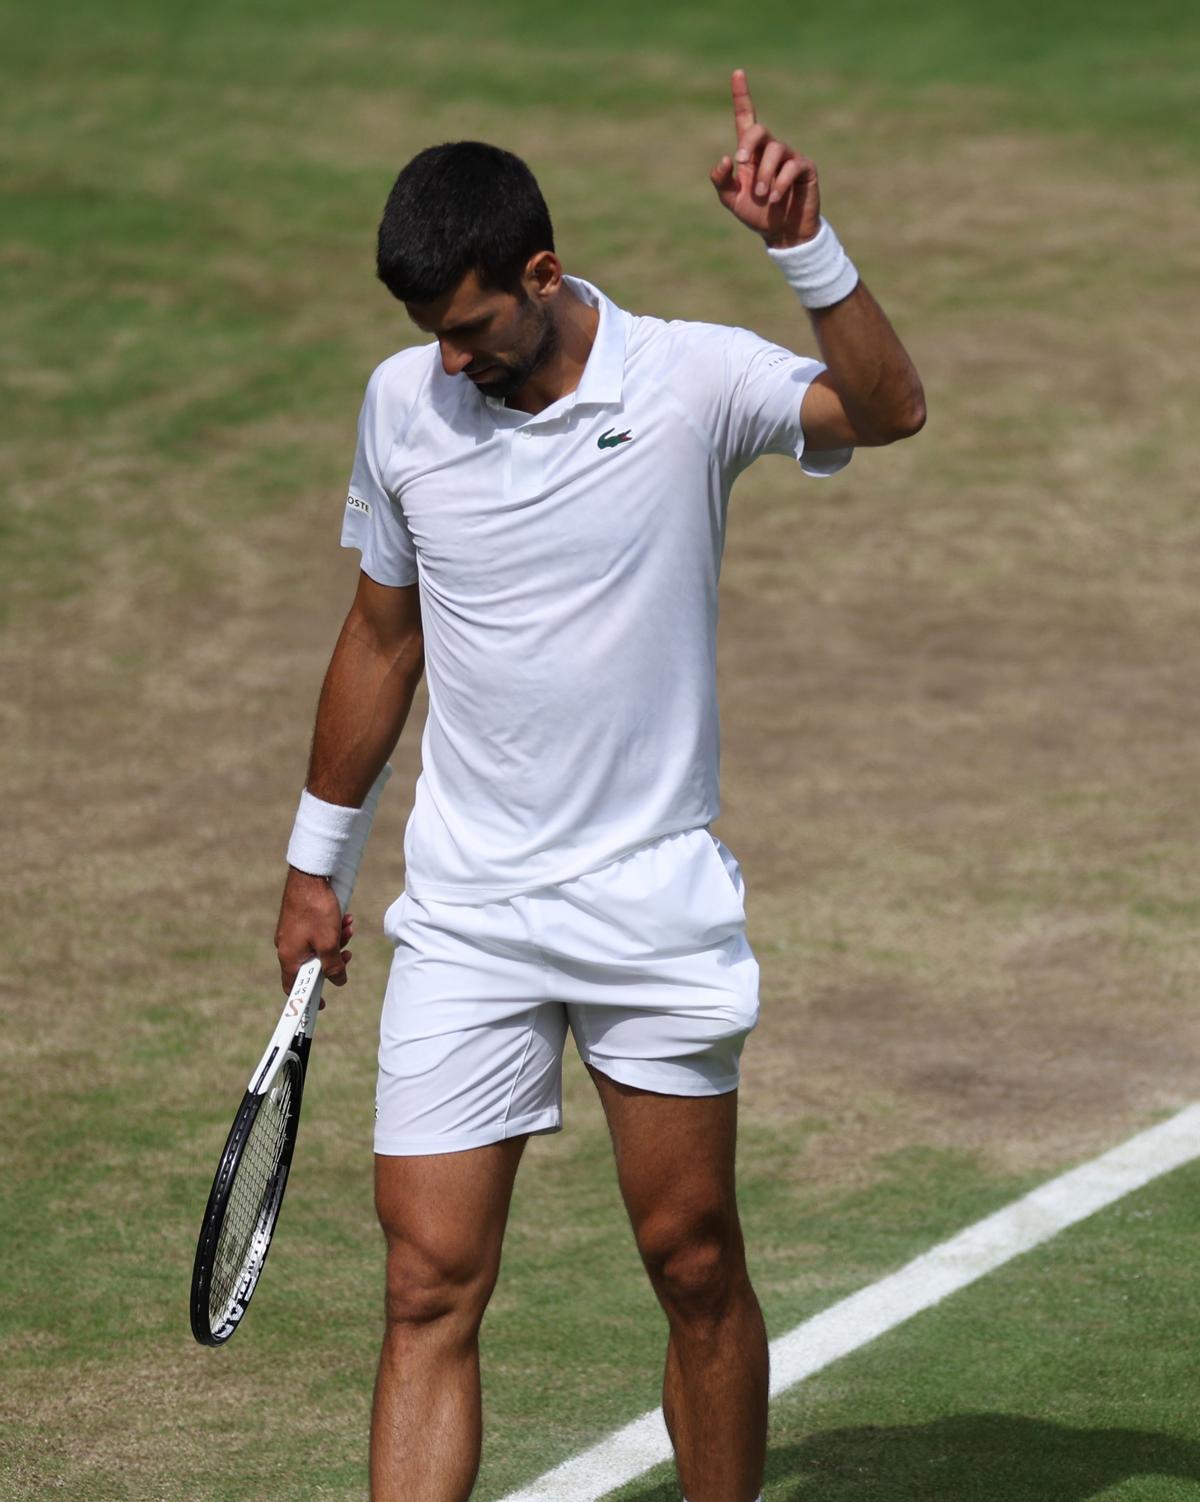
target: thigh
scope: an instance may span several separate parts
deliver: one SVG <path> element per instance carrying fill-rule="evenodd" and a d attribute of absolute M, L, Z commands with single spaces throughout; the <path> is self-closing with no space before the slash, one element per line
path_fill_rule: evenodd
<path fill-rule="evenodd" d="M 527 1137 L 518 1137 L 467 1151 L 409 1157 L 375 1155 L 375 1201 L 388 1249 L 388 1301 L 394 1312 L 406 1318 L 434 1318 L 466 1302 L 479 1316 L 495 1282 L 515 1178 Z"/>
<path fill-rule="evenodd" d="M 737 1090 L 714 1096 L 683 1097 L 656 1093 L 618 1082 L 589 1065 L 606 1117 L 613 1146 L 620 1189 L 644 1259 L 651 1267 L 701 1243 L 741 1249 L 741 1238 L 736 1205 L 735 1170 L 737 1115 Z"/>

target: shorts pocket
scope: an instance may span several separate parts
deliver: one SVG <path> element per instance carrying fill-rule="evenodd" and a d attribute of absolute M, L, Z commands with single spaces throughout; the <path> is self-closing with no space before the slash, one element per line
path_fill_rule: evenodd
<path fill-rule="evenodd" d="M 738 861 L 729 849 L 710 830 L 704 830 L 704 837 L 710 848 L 709 861 L 716 880 L 727 897 L 731 899 L 736 909 L 737 921 L 745 923 L 745 887 Z"/>
<path fill-rule="evenodd" d="M 410 902 L 407 892 L 402 891 L 385 912 L 383 922 L 383 931 L 386 937 L 395 945 L 401 941 L 401 932 L 407 908 Z"/>

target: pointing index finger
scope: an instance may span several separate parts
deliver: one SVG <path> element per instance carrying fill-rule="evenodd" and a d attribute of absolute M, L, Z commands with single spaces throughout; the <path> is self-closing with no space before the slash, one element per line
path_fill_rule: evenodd
<path fill-rule="evenodd" d="M 756 123 L 757 117 L 749 90 L 745 71 L 739 68 L 734 70 L 732 76 L 732 96 L 735 125 L 739 138 L 751 126 Z"/>

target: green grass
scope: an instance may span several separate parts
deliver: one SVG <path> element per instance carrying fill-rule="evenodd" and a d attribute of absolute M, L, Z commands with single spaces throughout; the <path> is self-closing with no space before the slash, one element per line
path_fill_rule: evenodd
<path fill-rule="evenodd" d="M 8 249 L 0 264 L 0 297 L 7 310 L 0 377 L 11 433 L 0 598 L 68 597 L 86 585 L 89 556 L 110 544 L 179 561 L 202 541 L 191 511 L 172 496 L 177 474 L 246 439 L 257 461 L 218 472 L 202 503 L 209 524 L 232 522 L 252 496 L 256 508 L 283 505 L 304 471 L 265 431 L 274 415 L 346 423 L 346 392 L 361 383 L 364 325 L 386 302 L 370 299 L 370 229 L 395 166 L 429 137 L 463 126 L 527 135 L 566 223 L 602 262 L 660 239 L 662 192 L 629 196 L 631 161 L 616 147 L 590 162 L 581 181 L 537 141 L 612 116 L 671 156 L 699 113 L 723 118 L 726 68 L 735 60 L 763 70 L 763 110 L 794 133 L 816 118 L 830 153 L 876 152 L 872 116 L 906 115 L 916 151 L 924 137 L 988 122 L 1009 129 L 1065 131 L 1136 172 L 1151 170 L 1143 148 L 1193 155 L 1199 138 L 1189 108 L 1200 28 L 1187 10 L 1162 0 L 1144 6 L 932 4 L 920 10 L 861 3 L 814 15 L 771 0 L 730 54 L 727 18 L 715 7 L 675 4 L 561 12 L 551 27 L 537 6 L 460 4 L 453 30 L 440 30 L 423 8 L 288 6 L 80 4 L 61 9 L 6 7 L 1 163 Z M 662 251 L 681 233 L 694 256 L 725 258 L 718 218 L 674 214 Z M 939 278 L 949 311 L 979 298 L 979 279 Z M 147 540 L 146 496 L 170 510 L 169 537 Z M 1014 242 L 1011 277 L 1026 278 L 1028 250 Z M 1007 298 L 1002 268 L 990 267 L 990 297 Z M 337 297 L 354 288 L 347 317 L 337 317 Z M 321 474 L 332 486 L 338 468 L 326 458 Z"/>
<path fill-rule="evenodd" d="M 178 1058 L 190 1011 L 134 1010 L 123 1027 L 119 1083 L 95 1087 L 70 1076 L 58 1092 L 39 1080 L 13 1102 L 22 1117 L 37 1109 L 45 1121 L 34 1145 L 41 1171 L 26 1169 L 1 1206 L 11 1258 L 0 1336 L 11 1344 L 7 1371 L 16 1391 L 35 1386 L 66 1361 L 80 1383 L 104 1391 L 116 1371 L 165 1371 L 215 1382 L 235 1371 L 238 1390 L 258 1380 L 264 1402 L 284 1368 L 297 1366 L 289 1390 L 333 1422 L 316 1469 L 307 1466 L 289 1495 L 318 1497 L 325 1483 L 352 1495 L 359 1482 L 380 1297 L 380 1244 L 370 1216 L 366 1058 L 337 1078 L 339 1040 L 321 1039 L 281 1233 L 250 1318 L 232 1346 L 216 1354 L 192 1347 L 184 1321 L 191 1243 L 229 1103 L 177 1075 L 174 1109 L 165 1119 L 155 1076 L 164 1056 Z M 577 1061 L 570 1062 L 569 1131 L 533 1142 L 519 1177 L 500 1288 L 484 1325 L 484 1377 L 490 1438 L 478 1496 L 497 1496 L 656 1402 L 666 1328 L 637 1258 L 620 1202 L 606 1135 L 585 1103 L 590 1086 Z M 770 1329 L 777 1334 L 1012 1197 L 1025 1183 L 999 1179 L 965 1154 L 909 1149 L 884 1158 L 862 1189 L 815 1192 L 797 1181 L 794 1164 L 805 1137 L 749 1124 L 742 1137 L 742 1205 L 753 1270 Z M 286 1476 L 294 1433 L 288 1428 L 224 1435 L 233 1447 L 214 1478 L 193 1477 L 186 1495 L 203 1499 L 239 1495 L 228 1480 Z M 121 1497 L 124 1457 L 118 1444 L 110 1461 L 92 1460 L 88 1495 Z M 167 1496 L 184 1495 L 184 1474 L 165 1457 L 161 1472 Z M 24 1434 L 53 1456 L 62 1436 L 49 1427 Z M 320 1361 L 296 1360 L 310 1345 L 317 1326 Z M 136 1429 L 154 1432 L 155 1418 L 142 1415 Z M 67 1485 L 79 1474 L 63 1459 Z M 588 1351 L 584 1364 L 567 1354 Z"/>
<path fill-rule="evenodd" d="M 1190 1250 L 1200 1229 L 1200 1167 L 1191 1164 L 1087 1220 L 808 1380 L 773 1405 L 765 1500 L 769 1502 L 1084 1502 L 1119 1497 L 1124 1502 L 1191 1502 L 1200 1495 L 1200 1448 L 1190 1396 L 1193 1353 L 1200 1329 L 1191 1293 Z M 677 1502 L 674 1479 L 655 1473 L 612 1494 L 613 1502 Z"/>
<path fill-rule="evenodd" d="M 927 1502 L 1078 1502 L 1129 1476 L 1179 1477 L 1178 1498 L 1200 1479 L 1200 1443 L 1189 1398 L 1191 1355 L 1200 1327 L 1191 1311 L 1191 1247 L 1200 1224 L 1200 1168 L 1187 1168 L 1124 1201 L 815 1377 L 774 1405 L 766 1497 Z M 361 1478 L 360 1432 L 368 1405 L 378 1271 L 365 1168 L 348 1196 L 345 1158 L 316 1127 L 339 1109 L 318 1075 L 285 1227 L 247 1327 L 223 1353 L 196 1351 L 182 1329 L 188 1229 L 203 1195 L 198 1163 L 183 1168 L 188 1145 L 207 1135 L 195 1109 L 164 1129 L 149 1106 L 137 1113 L 131 1089 L 74 1092 L 54 1134 L 43 1137 L 46 1171 L 6 1199 L 3 1217 L 10 1246 L 29 1255 L 43 1236 L 47 1213 L 61 1223 L 51 1251 L 10 1284 L 8 1377 L 15 1391 L 68 1361 L 77 1382 L 104 1391 L 119 1370 L 166 1363 L 181 1379 L 271 1388 L 320 1326 L 320 1363 L 304 1362 L 288 1381 L 289 1394 L 328 1426 L 320 1451 L 296 1471 L 293 1426 L 246 1431 L 201 1408 L 194 1422 L 223 1446 L 216 1475 L 189 1477 L 164 1453 L 157 1466 L 159 1492 L 131 1490 L 120 1443 L 105 1425 L 95 1439 L 115 1454 L 88 1467 L 88 1497 L 225 1497 L 354 1495 Z M 519 1180 L 501 1288 L 485 1325 L 485 1394 L 490 1436 L 477 1496 L 494 1498 L 655 1403 L 665 1330 L 624 1227 L 604 1136 L 575 1124 L 573 1134 L 534 1142 Z M 905 1150 L 882 1162 L 872 1182 L 857 1192 L 809 1193 L 794 1182 L 795 1141 L 751 1126 L 743 1137 L 742 1203 L 753 1268 L 771 1333 L 777 1335 L 1017 1195 L 1026 1184 L 998 1181 L 964 1155 Z M 675 1482 L 652 1475 L 614 1494 L 625 1502 L 674 1502 Z M 23 1437 L 50 1447 L 31 1474 L 52 1477 L 57 1435 L 49 1428 Z M 127 1186 L 121 1213 L 111 1204 L 114 1183 Z M 155 1432 L 153 1417 L 140 1415 L 135 1432 Z M 576 1064 L 571 1095 L 585 1088 Z M 79 1272 L 103 1269 L 103 1285 Z M 79 1474 L 59 1460 L 69 1486 Z"/>
<path fill-rule="evenodd" d="M 624 0 L 596 9 L 561 10 L 550 21 L 542 8 L 523 0 L 500 7 L 469 0 L 456 7 L 454 30 L 442 30 L 428 12 L 410 4 L 387 8 L 369 0 L 340 5 L 334 19 L 318 4 L 212 3 L 199 10 L 127 0 L 117 8 L 82 4 L 43 16 L 37 29 L 22 27 L 26 7 L 13 4 L 7 49 L 13 68 L 40 82 L 89 73 L 108 96 L 124 104 L 141 98 L 186 119 L 179 106 L 204 109 L 214 88 L 246 87 L 245 108 L 255 116 L 288 93 L 299 116 L 311 91 L 382 89 L 396 76 L 420 99 L 530 110 L 549 104 L 578 112 L 631 104 L 641 112 L 709 93 L 706 71 L 722 64 L 751 66 L 791 58 L 798 81 L 904 94 L 947 86 L 982 90 L 1016 124 L 1042 129 L 1075 129 L 1195 151 L 1198 134 L 1187 107 L 1200 37 L 1196 17 L 1172 0 L 1149 0 L 1135 10 L 1114 1 L 1060 0 L 1045 6 L 1026 0 L 1000 7 L 973 0 L 900 9 L 870 0 L 853 0 L 834 11 L 799 12 L 782 0 L 762 0 L 751 26 L 731 30 L 721 9 L 671 0 L 652 9 Z M 647 83 L 668 69 L 669 86 L 647 98 Z M 203 158 L 212 143 L 188 136 L 193 155 Z M 130 81 L 130 56 L 137 56 L 140 82 Z"/>

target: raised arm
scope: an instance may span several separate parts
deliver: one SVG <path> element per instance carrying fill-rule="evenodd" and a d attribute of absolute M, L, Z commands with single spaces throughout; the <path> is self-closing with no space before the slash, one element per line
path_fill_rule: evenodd
<path fill-rule="evenodd" d="M 821 218 L 817 168 L 812 161 L 776 138 L 758 121 L 743 69 L 732 74 L 733 113 L 737 141 L 734 156 L 724 156 L 709 174 L 721 203 L 742 223 L 760 235 L 804 300 L 826 370 L 807 390 L 800 412 L 807 448 L 814 450 L 885 444 L 917 433 L 925 422 L 923 387 L 911 360 L 879 304 L 843 257 L 833 233 Z M 792 256 L 780 254 L 802 246 L 810 249 Z"/>
<path fill-rule="evenodd" d="M 306 787 L 308 793 L 328 804 L 358 808 L 395 745 L 406 720 L 425 664 L 418 585 L 395 587 L 380 585 L 361 572 L 356 595 L 342 628 L 325 677 L 319 701 Z M 289 991 L 299 966 L 315 954 L 320 957 L 326 978 L 335 985 L 344 984 L 348 952 L 342 948 L 353 930 L 347 914 L 344 919 L 327 878 L 289 866 L 275 938 L 284 991 Z"/>

